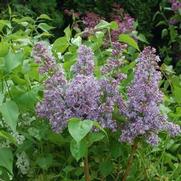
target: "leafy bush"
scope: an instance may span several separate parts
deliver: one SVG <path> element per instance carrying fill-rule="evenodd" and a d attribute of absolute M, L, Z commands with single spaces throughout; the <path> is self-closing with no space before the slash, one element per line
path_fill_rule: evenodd
<path fill-rule="evenodd" d="M 173 138 L 166 134 L 166 130 L 173 136 L 180 134 L 181 102 L 181 84 L 181 77 L 175 73 L 172 67 L 165 64 L 157 65 L 159 58 L 153 48 L 147 47 L 141 51 L 140 40 L 143 45 L 146 41 L 139 32 L 131 31 L 119 32 L 114 42 L 111 37 L 112 33 L 119 30 L 119 22 L 114 21 L 110 22 L 100 19 L 95 26 L 89 27 L 92 31 L 87 36 L 83 36 L 85 32 L 84 26 L 67 26 L 61 34 L 64 34 L 51 43 L 52 32 L 51 19 L 48 15 L 42 14 L 34 19 L 29 16 L 19 16 L 9 8 L 9 18 L 0 20 L 0 72 L 1 78 L 0 89 L 0 180 L 75 180 L 79 181 L 100 180 L 180 180 L 181 171 L 180 166 L 180 136 Z M 81 19 L 74 18 L 73 22 L 82 24 Z"/>

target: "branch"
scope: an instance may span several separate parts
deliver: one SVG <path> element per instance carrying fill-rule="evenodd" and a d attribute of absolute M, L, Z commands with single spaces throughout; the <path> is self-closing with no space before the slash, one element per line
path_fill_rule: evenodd
<path fill-rule="evenodd" d="M 137 144 L 136 140 L 132 146 L 131 153 L 128 160 L 126 169 L 124 174 L 123 177 L 122 181 L 126 181 L 127 177 L 129 174 L 133 161 L 135 152 L 136 152 L 138 143 Z"/>

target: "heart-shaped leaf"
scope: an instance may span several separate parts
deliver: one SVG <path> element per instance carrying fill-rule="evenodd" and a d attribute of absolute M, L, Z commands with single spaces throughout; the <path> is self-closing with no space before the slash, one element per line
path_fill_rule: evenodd
<path fill-rule="evenodd" d="M 69 132 L 73 138 L 76 142 L 80 142 L 89 132 L 92 129 L 93 123 L 91 120 L 87 120 L 81 121 L 81 120 L 77 118 L 73 118 L 69 120 L 68 127 Z"/>

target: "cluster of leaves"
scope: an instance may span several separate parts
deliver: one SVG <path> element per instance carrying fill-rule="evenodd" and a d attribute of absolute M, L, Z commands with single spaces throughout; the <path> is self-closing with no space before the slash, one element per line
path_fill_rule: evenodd
<path fill-rule="evenodd" d="M 46 22 L 52 20 L 49 16 L 42 14 L 35 20 L 27 16 L 20 18 L 11 13 L 10 7 L 9 12 L 10 16 L 9 20 L 0 20 L 0 82 L 0 175 L 1 180 L 58 180 L 69 181 L 73 180 L 80 181 L 84 180 L 84 173 L 83 169 L 84 165 L 83 159 L 88 153 L 90 171 L 92 180 L 121 180 L 128 158 L 131 149 L 130 145 L 122 144 L 118 142 L 119 132 L 111 133 L 102 129 L 93 121 L 88 120 L 83 122 L 78 119 L 73 119 L 69 121 L 68 130 L 65 130 L 61 135 L 53 132 L 46 120 L 42 120 L 36 117 L 35 110 L 35 105 L 43 96 L 43 89 L 42 84 L 45 78 L 38 71 L 38 66 L 34 61 L 31 55 L 32 48 L 37 41 L 42 40 L 46 40 L 52 36 L 51 31 L 52 27 Z M 180 160 L 181 162 L 180 143 L 181 139 L 179 136 L 175 141 L 169 138 L 165 134 L 161 135 L 162 143 L 153 149 L 144 143 L 140 143 L 133 164 L 128 180 L 180 180 L 181 171 Z M 105 64 L 107 59 L 111 53 L 111 46 L 104 48 L 104 44 L 106 33 L 117 28 L 114 22 L 109 23 L 105 21 L 101 21 L 96 27 L 96 32 L 85 40 L 81 37 L 79 33 L 74 36 L 75 31 L 68 26 L 64 31 L 64 36 L 57 38 L 52 45 L 52 51 L 57 58 L 57 62 L 62 64 L 68 77 L 70 76 L 70 69 L 76 60 L 78 47 L 83 43 L 91 47 L 95 54 L 96 70 L 96 77 L 100 74 L 98 67 Z M 163 64 L 161 68 L 164 75 L 162 83 L 162 88 L 166 95 L 165 100 L 166 106 L 162 105 L 160 109 L 165 113 L 168 113 L 171 119 L 179 123 L 181 116 L 181 93 L 180 76 L 176 75 L 170 67 Z M 135 59 L 140 51 L 137 43 L 129 34 L 123 34 L 118 37 L 120 41 L 128 44 L 128 48 L 125 53 L 125 66 L 120 70 L 129 76 L 121 85 L 120 90 L 124 94 L 126 88 L 133 78 L 133 69 L 135 66 Z M 90 131 L 93 126 L 97 126 L 102 132 L 92 132 Z M 115 113 L 115 118 L 121 120 Z"/>
<path fill-rule="evenodd" d="M 181 38 L 180 34 L 181 30 L 181 13 L 180 9 L 174 11 L 171 7 L 171 3 L 167 3 L 169 2 L 164 0 L 160 3 L 160 9 L 155 14 L 153 18 L 154 25 L 156 30 L 157 35 L 156 33 L 155 39 L 153 39 L 153 43 L 159 49 L 160 55 L 164 62 L 168 65 L 173 65 L 173 67 L 177 74 L 181 73 L 180 69 L 181 67 L 181 58 L 180 54 L 181 44 Z M 160 41 L 159 42 L 156 40 L 160 39 Z"/>

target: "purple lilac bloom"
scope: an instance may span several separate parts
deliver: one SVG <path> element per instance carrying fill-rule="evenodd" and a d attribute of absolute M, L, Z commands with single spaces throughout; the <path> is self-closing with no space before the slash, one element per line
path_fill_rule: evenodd
<path fill-rule="evenodd" d="M 38 116 L 42 118 L 46 118 L 50 123 L 52 127 L 53 130 L 57 132 L 62 131 L 67 125 L 67 124 L 66 120 L 70 118 L 71 116 L 72 115 L 66 111 L 68 111 L 67 109 L 65 97 L 67 85 L 67 81 L 64 76 L 63 70 L 59 70 L 51 77 L 47 79 L 45 83 L 44 94 L 44 99 L 40 102 L 38 103 L 36 108 L 37 114 Z"/>
<path fill-rule="evenodd" d="M 32 54 L 34 58 L 36 63 L 40 64 L 39 71 L 41 74 L 47 72 L 54 70 L 56 66 L 56 62 L 51 52 L 50 48 L 47 48 L 47 46 L 45 42 L 39 42 L 36 44 L 35 45 L 33 49 Z"/>
<path fill-rule="evenodd" d="M 181 10 L 181 2 L 180 2 L 177 0 L 170 0 L 172 10 L 175 11 L 179 10 L 180 8 Z"/>
<path fill-rule="evenodd" d="M 80 118 L 84 120 L 85 119 L 97 120 L 98 118 L 98 111 L 100 103 L 100 86 L 98 82 L 94 77 L 93 75 L 88 76 L 86 75 L 79 74 L 75 76 L 69 84 L 69 85 L 66 91 L 66 95 L 65 100 L 66 98 L 66 104 L 74 115 L 72 116 Z"/>
<path fill-rule="evenodd" d="M 76 64 L 73 67 L 73 71 L 75 74 L 79 74 L 90 75 L 93 73 L 94 69 L 94 62 L 93 57 L 94 55 L 91 49 L 91 48 L 86 47 L 85 45 L 81 45 L 79 49 L 78 50 L 78 56 Z"/>
<path fill-rule="evenodd" d="M 114 71 L 115 73 L 115 69 L 117 71 L 124 63 L 125 56 L 124 58 L 123 53 L 123 51 L 128 47 L 126 46 L 128 45 L 117 42 L 113 42 L 112 45 L 113 46 L 112 53 L 112 57 L 108 59 L 107 63 L 101 68 L 101 72 L 104 74 L 106 74 Z M 120 73 L 118 77 L 120 77 L 121 74 Z M 122 74 L 124 78 L 125 75 Z"/>
<path fill-rule="evenodd" d="M 85 37 L 87 37 L 91 34 L 94 34 L 95 31 L 94 28 L 100 21 L 100 20 L 104 18 L 102 18 L 97 14 L 93 12 L 85 12 L 87 13 L 83 16 L 82 20 L 85 27 L 83 35 L 83 37 L 87 38 Z"/>
<path fill-rule="evenodd" d="M 122 58 L 122 55 L 123 51 L 127 48 L 127 44 L 125 44 L 118 42 L 113 42 L 112 44 L 113 48 L 112 52 L 112 56 L 117 57 L 117 56 L 121 56 Z"/>
<path fill-rule="evenodd" d="M 112 117 L 112 113 L 116 104 L 118 104 L 118 97 L 120 104 L 122 100 L 119 95 L 118 86 L 119 82 L 112 79 L 107 78 L 99 80 L 95 78 L 93 74 L 94 64 L 93 57 L 93 53 L 91 49 L 87 47 L 82 45 L 78 50 L 78 58 L 77 63 L 73 66 L 74 76 L 70 81 L 66 80 L 63 69 L 57 68 L 53 75 L 45 81 L 44 92 L 44 97 L 42 101 L 37 104 L 37 113 L 39 117 L 43 118 L 48 119 L 54 131 L 59 132 L 63 131 L 63 129 L 67 127 L 67 120 L 73 117 L 77 117 L 83 120 L 87 119 L 96 120 L 100 123 L 101 126 L 105 128 L 109 128 L 114 131 L 116 128 L 116 121 Z"/>
<path fill-rule="evenodd" d="M 123 99 L 119 91 L 119 86 L 122 80 L 126 78 L 126 74 L 121 73 L 119 69 L 124 63 L 124 57 L 122 54 L 126 46 L 117 42 L 114 42 L 113 45 L 113 50 L 115 50 L 116 51 L 112 52 L 112 58 L 109 58 L 107 62 L 101 69 L 102 74 L 104 77 L 104 78 L 100 80 L 103 93 L 105 100 L 104 104 L 102 104 L 102 115 L 105 111 L 106 115 L 111 115 L 108 117 L 110 117 L 105 123 L 112 125 L 112 129 L 114 132 L 117 128 L 117 126 L 116 121 L 112 120 L 112 113 L 114 110 L 115 106 L 119 107 L 121 113 L 123 113 L 126 111 L 126 107 Z M 109 114 L 106 113 L 109 111 Z"/>
<path fill-rule="evenodd" d="M 167 121 L 167 117 L 162 114 L 159 109 L 159 105 L 163 100 L 163 95 L 159 88 L 159 82 L 161 79 L 161 74 L 158 70 L 157 62 L 160 61 L 159 57 L 155 55 L 155 49 L 150 47 L 146 47 L 142 52 L 139 57 L 137 61 L 138 61 L 135 72 L 135 76 L 133 81 L 128 90 L 127 112 L 126 115 L 128 119 L 123 129 L 121 135 L 120 140 L 131 143 L 136 137 L 141 136 L 145 136 L 147 142 L 154 145 L 158 143 L 159 139 L 158 140 L 158 135 L 159 131 L 168 131 L 172 136 L 176 136 L 181 131 L 179 126 Z"/>
<path fill-rule="evenodd" d="M 124 14 L 124 16 L 123 17 L 119 15 L 115 15 L 112 17 L 114 21 L 116 21 L 118 25 L 118 29 L 117 30 L 113 30 L 111 33 L 111 38 L 113 42 L 117 41 L 120 34 L 124 33 L 128 33 L 132 32 L 134 28 L 133 27 L 134 22 L 134 18 L 133 18 L 128 14 Z"/>
<path fill-rule="evenodd" d="M 169 21 L 170 24 L 173 25 L 177 24 L 177 23 L 180 21 L 174 18 L 171 18 Z"/>
<path fill-rule="evenodd" d="M 101 18 L 99 15 L 93 12 L 87 12 L 83 18 L 82 17 L 83 23 L 85 26 L 85 27 L 90 29 L 93 28 L 100 22 Z"/>

